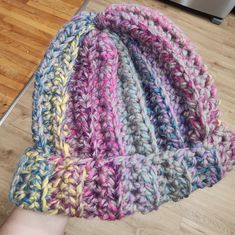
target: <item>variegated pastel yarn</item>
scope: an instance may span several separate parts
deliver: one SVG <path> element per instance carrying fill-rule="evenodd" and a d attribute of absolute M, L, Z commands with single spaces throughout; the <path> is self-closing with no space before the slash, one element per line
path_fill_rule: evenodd
<path fill-rule="evenodd" d="M 112 5 L 102 12 L 97 14 L 83 12 L 77 15 L 60 30 L 50 45 L 35 75 L 35 87 L 33 95 L 32 131 L 34 146 L 27 149 L 21 159 L 11 187 L 10 200 L 17 206 L 27 209 L 49 213 L 80 217 L 99 217 L 106 220 L 114 220 L 138 212 L 146 213 L 156 209 L 163 203 L 170 200 L 177 201 L 187 196 L 196 189 L 214 185 L 231 169 L 235 161 L 235 135 L 218 121 L 218 107 L 216 87 L 205 66 L 189 41 L 173 23 L 160 13 L 143 6 L 121 4 L 123 5 Z"/>

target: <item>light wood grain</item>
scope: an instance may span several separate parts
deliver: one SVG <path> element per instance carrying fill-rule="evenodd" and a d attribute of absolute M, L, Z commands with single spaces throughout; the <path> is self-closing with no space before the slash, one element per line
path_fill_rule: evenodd
<path fill-rule="evenodd" d="M 71 219 L 67 227 L 66 234 L 71 235 L 85 234 L 88 235 L 129 235 L 133 234 L 140 235 L 200 235 L 204 234 L 213 235 L 235 235 L 235 170 L 227 174 L 223 180 L 213 187 L 196 191 L 188 198 L 176 203 L 171 202 L 163 205 L 159 210 L 146 215 L 137 214 L 126 218 L 120 221 L 106 222 L 95 219 L 86 220 L 84 219 Z M 158 1 L 145 0 L 139 2 L 156 9 L 160 10 L 171 18 L 193 41 L 208 67 L 210 72 L 215 79 L 221 100 L 222 120 L 231 128 L 235 131 L 235 30 L 235 19 L 234 15 L 230 15 L 221 26 L 212 25 L 207 18 L 202 18 L 196 15 Z M 20 155 L 24 149 L 32 144 L 30 128 L 31 122 L 31 103 L 32 85 L 16 106 L 13 111 L 0 129 L 0 192 L 0 223 L 3 222 L 12 208 L 12 206 L 7 199 L 7 195 L 11 179 Z M 102 10 L 112 1 L 102 0 L 94 0 L 88 4 L 87 9 L 97 11 Z M 38 54 L 30 53 L 31 60 L 33 56 L 40 57 L 40 49 L 36 40 L 35 44 L 29 44 L 31 53 L 35 48 Z M 22 75 L 25 73 L 24 66 L 20 68 Z M 44 11 L 51 10 L 44 6 Z M 29 41 L 26 41 L 24 46 L 26 47 Z M 48 40 L 45 34 L 45 38 L 40 40 Z M 75 1 L 71 0 L 67 3 L 72 3 Z M 115 4 L 120 1 L 114 0 Z M 23 47 L 17 50 L 24 50 Z M 67 14 L 63 10 L 63 14 Z"/>
<path fill-rule="evenodd" d="M 28 81 L 39 63 L 44 52 L 53 36 L 57 31 L 79 8 L 83 2 L 83 0 L 66 1 L 67 0 L 0 0 L 0 119 Z"/>

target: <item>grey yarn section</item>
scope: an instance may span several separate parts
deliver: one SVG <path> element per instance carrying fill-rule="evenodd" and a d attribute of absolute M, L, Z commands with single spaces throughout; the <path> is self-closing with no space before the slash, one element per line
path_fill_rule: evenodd
<path fill-rule="evenodd" d="M 114 42 L 115 45 L 118 51 L 120 64 L 118 69 L 119 83 L 119 93 L 121 93 L 119 97 L 122 97 L 123 110 L 121 110 L 122 116 L 122 121 L 126 133 L 124 141 L 131 146 L 127 151 L 127 154 L 140 154 L 146 156 L 158 152 L 158 148 L 154 132 L 154 128 L 151 122 L 147 113 L 147 108 L 145 99 L 138 75 L 136 71 L 133 63 L 129 54 L 128 50 L 121 40 L 117 34 L 111 33 L 106 31 Z"/>
<path fill-rule="evenodd" d="M 176 201 L 190 193 L 191 189 L 191 184 L 190 174 L 187 170 L 183 160 L 177 161 L 177 154 L 168 151 L 161 155 L 158 149 L 153 123 L 152 124 L 148 115 L 146 102 L 141 85 L 141 81 L 132 61 L 127 48 L 118 35 L 105 30 L 113 41 L 118 51 L 120 66 L 119 64 L 118 73 L 119 78 L 118 85 L 118 91 L 120 99 L 121 109 L 119 110 L 121 114 L 124 134 L 126 133 L 124 141 L 129 147 L 126 153 L 128 156 L 134 155 L 138 157 L 133 157 L 130 163 L 128 159 L 126 159 L 125 167 L 132 167 L 138 171 L 138 167 L 141 166 L 145 169 L 148 174 L 152 174 L 152 179 L 149 178 L 148 185 L 151 185 L 152 195 L 145 195 L 144 197 L 149 198 L 150 204 L 137 203 L 133 208 L 133 210 L 145 212 L 156 208 L 166 201 L 172 200 Z M 137 182 L 141 179 L 136 179 L 132 182 Z M 141 192 L 145 194 L 149 189 L 148 190 Z M 140 154 L 139 157 L 135 154 Z M 191 158 L 194 156 L 188 156 Z"/>

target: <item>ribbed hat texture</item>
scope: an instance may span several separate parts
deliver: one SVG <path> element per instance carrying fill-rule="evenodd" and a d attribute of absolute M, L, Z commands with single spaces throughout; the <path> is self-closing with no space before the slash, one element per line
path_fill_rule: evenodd
<path fill-rule="evenodd" d="M 38 69 L 34 74 L 35 86 L 33 97 L 32 132 L 34 146 L 27 149 L 21 159 L 10 190 L 10 200 L 18 207 L 54 214 L 62 214 L 79 217 L 99 217 L 105 220 L 114 220 L 138 212 L 146 213 L 156 209 L 162 204 L 170 200 L 177 201 L 188 196 L 196 189 L 214 185 L 231 169 L 235 161 L 235 135 L 226 128 L 219 120 L 217 92 L 214 83 L 205 66 L 189 41 L 175 25 L 163 15 L 144 6 L 122 4 L 112 5 L 99 14 L 83 12 L 75 16 L 59 31 L 49 47 Z"/>

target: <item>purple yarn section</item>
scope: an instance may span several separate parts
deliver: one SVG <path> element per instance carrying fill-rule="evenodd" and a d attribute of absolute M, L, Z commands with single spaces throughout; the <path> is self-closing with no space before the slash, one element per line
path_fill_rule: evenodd
<path fill-rule="evenodd" d="M 83 198 L 81 202 L 84 206 L 84 216 L 98 216 L 104 219 L 114 219 L 117 215 L 118 211 L 118 206 L 116 201 L 117 195 L 115 188 L 119 180 L 113 168 L 112 163 L 100 167 L 105 159 L 126 154 L 122 140 L 121 125 L 119 115 L 117 112 L 118 101 L 116 92 L 117 82 L 117 72 L 118 62 L 117 51 L 112 42 L 105 33 L 94 30 L 87 35 L 83 41 L 82 47 L 80 50 L 71 84 L 71 101 L 73 106 L 76 131 L 75 135 L 77 140 L 75 154 L 83 160 L 89 162 L 86 164 L 87 178 L 83 190 Z M 110 198 L 105 197 L 109 195 Z"/>
<path fill-rule="evenodd" d="M 171 25 L 169 21 L 159 13 L 145 7 L 139 7 L 124 5 L 119 5 L 115 6 L 112 6 L 104 12 L 99 14 L 96 18 L 96 24 L 100 29 L 107 28 L 120 34 L 126 34 L 138 41 L 146 47 L 150 47 L 154 54 L 160 52 L 161 61 L 171 72 L 171 79 L 173 80 L 175 88 L 180 90 L 180 91 L 186 100 L 189 107 L 189 113 L 188 118 L 192 126 L 194 127 L 191 138 L 195 141 L 202 139 L 208 135 L 208 124 L 212 130 L 216 122 L 215 118 L 217 117 L 218 110 L 214 110 L 210 116 L 209 120 L 207 119 L 204 120 L 204 115 L 201 114 L 202 109 L 196 112 L 194 104 L 191 101 L 197 102 L 199 94 L 199 84 L 196 85 L 194 75 L 190 66 L 186 67 L 186 59 L 191 61 L 197 66 L 201 73 L 205 74 L 206 70 L 199 57 L 195 55 L 192 50 L 191 45 L 188 40 L 181 40 L 182 36 L 179 36 L 178 40 L 180 40 L 179 45 L 180 48 L 186 50 L 188 56 L 182 56 L 182 50 L 176 54 L 174 50 L 174 44 L 168 39 L 159 34 L 154 32 L 154 27 L 152 27 L 150 31 L 147 23 L 147 19 L 150 18 L 158 24 L 160 24 L 164 31 L 171 33 Z M 201 94 L 200 98 L 206 107 L 205 112 L 209 112 L 214 101 L 215 95 L 215 87 L 211 82 L 209 75 L 207 77 L 201 76 L 209 89 L 211 90 L 209 97 L 205 97 L 207 94 Z M 176 26 L 171 36 L 176 37 L 178 32 Z M 128 17 L 127 14 L 133 14 L 132 17 Z M 187 87 L 184 83 L 188 83 Z M 194 91 L 198 89 L 198 93 Z M 140 15 L 143 17 L 138 17 Z"/>

